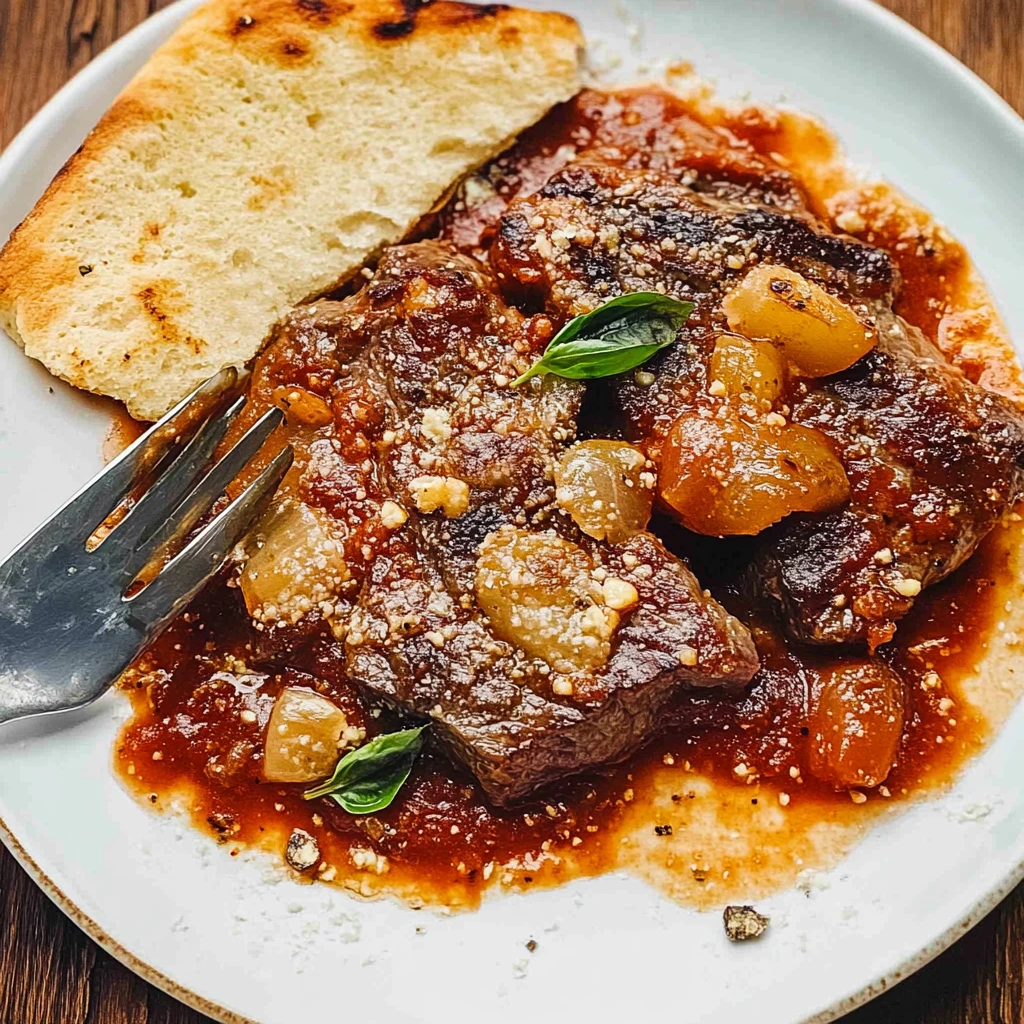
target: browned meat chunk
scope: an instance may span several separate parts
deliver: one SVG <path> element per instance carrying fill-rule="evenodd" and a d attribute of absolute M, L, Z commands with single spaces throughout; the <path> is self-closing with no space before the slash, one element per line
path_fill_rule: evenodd
<path fill-rule="evenodd" d="M 960 566 L 1024 491 L 1024 422 L 1012 403 L 971 383 L 915 330 L 893 316 L 879 315 L 880 340 L 877 348 L 848 371 L 818 383 L 796 402 L 793 418 L 822 430 L 838 448 L 852 487 L 850 505 L 818 518 L 786 520 L 768 539 L 756 570 L 761 584 L 779 604 L 793 634 L 804 641 L 826 643 L 866 639 L 874 646 L 891 638 L 894 622 L 908 612 L 919 589 L 938 581 Z"/>
<path fill-rule="evenodd" d="M 514 202 L 502 219 L 491 260 L 496 270 L 505 276 L 510 290 L 567 316 L 589 311 L 608 298 L 627 291 L 662 290 L 681 298 L 721 294 L 757 260 L 811 269 L 826 279 L 866 297 L 886 294 L 892 286 L 894 271 L 887 253 L 823 231 L 809 215 L 750 205 L 695 192 L 667 173 L 638 171 L 590 161 L 585 155 L 578 163 L 556 174 L 537 194 Z"/>
<path fill-rule="evenodd" d="M 297 488 L 302 499 L 331 515 L 348 564 L 345 598 L 326 611 L 335 636 L 344 637 L 347 675 L 372 698 L 414 718 L 433 718 L 433 736 L 471 769 L 496 804 L 523 798 L 545 783 L 623 758 L 660 729 L 663 709 L 681 687 L 736 691 L 752 678 L 758 664 L 750 633 L 704 592 L 688 569 L 650 534 L 640 532 L 613 546 L 585 537 L 555 501 L 553 467 L 574 436 L 583 385 L 553 378 L 524 392 L 507 386 L 547 342 L 550 321 L 526 319 L 499 299 L 492 279 L 477 263 L 436 242 L 389 249 L 367 288 L 339 306 L 325 305 L 326 325 L 297 315 L 275 344 L 303 352 L 293 360 L 274 358 L 277 367 L 294 365 L 296 384 L 326 388 L 335 420 L 315 430 Z M 311 361 L 325 375 L 308 384 Z M 287 381 L 270 389 L 289 398 Z"/>
<path fill-rule="evenodd" d="M 501 804 L 526 796 L 541 784 L 622 758 L 657 731 L 660 711 L 680 686 L 737 688 L 751 678 L 757 659 L 747 631 L 704 594 L 690 572 L 651 535 L 640 534 L 613 548 L 587 540 L 555 506 L 551 467 L 574 432 L 581 385 L 554 379 L 530 394 L 510 390 L 506 383 L 529 362 L 530 344 L 520 317 L 502 304 L 477 266 L 436 245 L 424 244 L 390 252 L 366 292 L 373 311 L 361 327 L 372 340 L 351 373 L 376 373 L 388 386 L 381 428 L 391 440 L 379 450 L 384 486 L 410 508 L 410 518 L 370 573 L 348 633 L 349 673 L 360 686 L 398 709 L 432 717 L 441 743 L 474 771 L 493 800 Z"/>
<path fill-rule="evenodd" d="M 669 173 L 683 180 L 694 192 L 785 209 L 803 209 L 804 201 L 800 189 L 790 173 L 749 146 L 742 145 L 728 132 L 715 130 L 686 113 L 674 95 L 651 89 L 617 91 L 614 95 L 587 89 L 548 115 L 538 126 L 524 133 L 511 149 L 466 181 L 457 198 L 441 213 L 441 232 L 461 249 L 481 254 L 490 244 L 502 216 L 512 198 L 534 193 L 582 151 L 589 162 Z"/>
<path fill-rule="evenodd" d="M 776 601 L 793 636 L 809 642 L 886 641 L 920 589 L 942 578 L 963 562 L 1024 489 L 1024 419 L 1009 402 L 974 385 L 890 310 L 899 278 L 886 252 L 828 232 L 800 208 L 743 203 L 735 188 L 721 195 L 693 192 L 677 167 L 666 173 L 599 163 L 600 154 L 583 151 L 578 163 L 558 173 L 536 193 L 513 201 L 502 220 L 490 258 L 509 293 L 566 319 L 626 291 L 657 290 L 696 302 L 696 310 L 675 344 L 642 369 L 599 385 L 594 408 L 620 410 L 622 435 L 642 448 L 662 469 L 661 495 L 689 527 L 706 533 L 757 532 L 789 511 L 816 509 L 815 514 L 790 516 L 766 535 L 753 584 Z M 709 373 L 716 341 L 729 332 L 721 302 L 752 266 L 786 266 L 840 299 L 877 347 L 848 370 L 815 383 L 804 378 L 758 408 L 755 394 L 741 395 L 746 409 L 714 396 L 728 389 Z M 692 507 L 720 478 L 730 449 L 754 453 L 734 474 L 747 490 L 725 510 Z M 708 476 L 693 495 L 696 462 L 669 479 L 681 455 L 672 446 L 704 450 Z M 772 492 L 772 481 L 782 478 L 787 505 L 758 516 L 743 501 Z M 817 437 L 839 458 L 849 481 L 837 480 Z M 811 433 L 786 438 L 786 419 Z M 754 527 L 745 531 L 735 520 L 749 514 Z"/>
<path fill-rule="evenodd" d="M 680 412 L 691 409 L 708 390 L 708 364 L 716 338 L 726 329 L 720 301 L 756 261 L 786 264 L 845 293 L 867 298 L 889 297 L 896 271 L 884 252 L 825 232 L 806 214 L 791 214 L 772 207 L 747 206 L 695 192 L 670 175 L 589 163 L 585 155 L 579 163 L 557 174 L 535 195 L 514 201 L 503 218 L 490 259 L 505 291 L 522 301 L 545 308 L 562 318 L 586 312 L 624 291 L 658 290 L 697 304 L 678 341 L 642 368 L 658 378 L 653 386 L 639 382 L 633 373 L 613 380 L 607 400 L 620 407 L 625 437 L 643 443 L 655 453 Z"/>
<path fill-rule="evenodd" d="M 747 631 L 701 591 L 692 574 L 647 533 L 611 550 L 593 553 L 588 562 L 611 577 L 633 584 L 637 593 L 636 608 L 612 634 L 608 660 L 590 671 L 555 672 L 544 657 L 500 639 L 475 605 L 465 608 L 445 584 L 437 563 L 443 552 L 396 552 L 381 565 L 389 571 L 369 586 L 350 634 L 350 678 L 395 709 L 434 718 L 434 737 L 475 773 L 492 800 L 500 805 L 521 799 L 548 782 L 620 760 L 661 730 L 670 699 L 685 686 L 733 691 L 750 680 L 756 668 L 756 655 Z M 566 581 L 559 573 L 547 581 L 555 598 Z"/>

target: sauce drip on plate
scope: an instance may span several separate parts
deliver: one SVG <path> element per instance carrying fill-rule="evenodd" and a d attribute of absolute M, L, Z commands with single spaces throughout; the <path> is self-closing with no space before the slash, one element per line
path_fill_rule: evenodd
<path fill-rule="evenodd" d="M 489 806 L 471 775 L 427 749 L 393 806 L 370 816 L 350 816 L 330 800 L 304 801 L 301 786 L 268 783 L 261 778 L 259 755 L 275 698 L 284 686 L 313 686 L 344 710 L 349 722 L 376 731 L 401 727 L 362 699 L 314 647 L 265 665 L 252 657 L 258 641 L 238 591 L 221 580 L 211 585 L 121 681 L 134 709 L 116 747 L 116 768 L 140 799 L 161 810 L 180 809 L 235 854 L 253 844 L 282 855 L 293 828 L 315 837 L 321 860 L 306 874 L 369 895 L 390 892 L 417 904 L 472 908 L 489 888 L 528 890 L 623 867 L 642 875 L 678 899 L 704 906 L 755 896 L 792 883 L 802 870 L 829 865 L 879 814 L 947 783 L 966 759 L 978 751 L 1014 701 L 1018 687 L 1006 669 L 998 686 L 983 663 L 1017 643 L 1011 611 L 1019 601 L 1021 526 L 1012 516 L 956 574 L 925 592 L 879 655 L 902 677 L 907 697 L 897 766 L 879 788 L 832 788 L 813 776 L 808 700 L 851 654 L 788 644 L 771 618 L 747 602 L 734 581 L 747 549 L 736 543 L 685 536 L 676 545 L 711 592 L 753 629 L 763 667 L 742 699 L 681 697 L 664 734 L 624 765 L 559 785 L 513 810 Z M 937 342 L 971 377 L 984 377 L 984 368 L 969 361 L 969 341 L 991 330 L 991 323 L 960 308 L 975 278 L 962 247 L 941 233 L 908 234 L 909 205 L 873 220 L 829 201 L 836 185 L 801 169 L 821 167 L 835 154 L 835 140 L 809 119 L 753 110 L 730 114 L 650 88 L 621 94 L 588 93 L 556 111 L 457 193 L 432 227 L 470 253 L 484 258 L 497 220 L 513 194 L 535 190 L 583 144 L 617 147 L 621 158 L 655 163 L 681 144 L 694 171 L 732 161 L 730 175 L 756 184 L 764 198 L 783 206 L 800 191 L 814 211 L 892 253 L 904 278 L 898 312 Z M 985 382 L 1012 393 L 1017 384 L 1007 377 Z M 682 140 L 665 126 L 689 118 Z M 655 523 L 653 528 L 672 545 L 673 527 Z"/>

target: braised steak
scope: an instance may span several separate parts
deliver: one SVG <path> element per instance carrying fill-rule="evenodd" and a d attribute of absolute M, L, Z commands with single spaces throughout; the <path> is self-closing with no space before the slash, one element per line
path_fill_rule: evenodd
<path fill-rule="evenodd" d="M 794 419 L 823 431 L 838 448 L 853 490 L 847 507 L 815 518 L 791 517 L 767 537 L 755 569 L 758 582 L 778 604 L 793 635 L 808 642 L 829 643 L 865 639 L 875 645 L 891 638 L 894 622 L 908 612 L 919 589 L 942 579 L 963 563 L 1024 492 L 1024 421 L 1011 402 L 972 383 L 914 328 L 881 310 L 876 318 L 880 334 L 877 347 L 847 371 L 812 386 L 795 402 Z"/>
<path fill-rule="evenodd" d="M 685 155 L 695 149 L 690 127 L 681 123 L 674 159 L 638 164 L 613 146 L 580 147 L 573 161 L 536 190 L 509 201 L 491 251 L 491 262 L 509 295 L 562 319 L 590 310 L 622 292 L 656 290 L 697 304 L 677 343 L 634 372 L 594 385 L 588 404 L 604 421 L 615 415 L 621 436 L 639 445 L 660 466 L 669 434 L 688 415 L 696 426 L 681 443 L 702 444 L 701 426 L 725 414 L 709 369 L 717 340 L 730 334 L 721 303 L 753 267 L 768 264 L 792 269 L 850 307 L 877 344 L 847 371 L 820 380 L 792 378 L 770 417 L 816 432 L 839 458 L 849 482 L 842 507 L 789 516 L 765 534 L 750 576 L 752 586 L 775 602 L 792 636 L 813 643 L 886 642 L 918 592 L 958 568 L 1024 491 L 1024 418 L 1012 403 L 979 387 L 946 362 L 935 346 L 891 311 L 901 283 L 888 253 L 826 229 L 790 192 L 782 202 L 735 174 L 735 165 L 717 152 L 722 181 L 717 187 L 708 149 L 692 168 Z M 723 445 L 708 444 L 708 459 L 722 458 Z M 747 428 L 739 420 L 734 438 Z"/>
<path fill-rule="evenodd" d="M 501 300 L 489 272 L 448 245 L 426 242 L 387 250 L 373 278 L 358 295 L 286 322 L 266 363 L 308 387 L 312 365 L 320 367 L 314 383 L 329 395 L 337 423 L 323 425 L 310 440 L 297 491 L 303 500 L 328 513 L 345 552 L 349 578 L 326 614 L 335 637 L 343 638 L 346 675 L 370 698 L 414 719 L 432 719 L 435 740 L 473 771 L 494 803 L 512 802 L 559 778 L 622 759 L 661 729 L 664 708 L 681 688 L 735 692 L 753 677 L 758 661 L 749 632 L 702 589 L 688 568 L 650 533 L 639 533 L 614 546 L 585 537 L 556 503 L 552 466 L 574 438 L 583 384 L 550 378 L 522 391 L 507 386 L 535 357 L 550 335 L 550 320 L 525 318 Z M 277 648 L 305 626 L 272 624 Z"/>

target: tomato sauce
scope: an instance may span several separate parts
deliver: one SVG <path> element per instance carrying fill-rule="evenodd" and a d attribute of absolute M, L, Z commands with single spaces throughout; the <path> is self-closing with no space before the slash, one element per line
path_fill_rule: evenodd
<path fill-rule="evenodd" d="M 682 898 L 703 905 L 789 883 L 800 866 L 812 866 L 811 828 L 822 820 L 857 830 L 882 808 L 941 787 L 985 743 L 997 718 L 978 697 L 977 667 L 1004 638 L 1007 609 L 1020 600 L 1016 556 L 1023 539 L 1018 517 L 1010 517 L 957 573 L 925 592 L 880 655 L 905 681 L 906 709 L 897 765 L 877 791 L 833 790 L 809 773 L 808 698 L 846 654 L 788 644 L 773 621 L 747 602 L 733 580 L 748 551 L 745 543 L 696 539 L 657 521 L 653 529 L 690 560 L 701 583 L 753 629 L 763 668 L 740 700 L 682 697 L 664 734 L 621 767 L 564 783 L 511 810 L 490 806 L 472 776 L 428 748 L 393 805 L 371 816 L 351 816 L 327 798 L 307 803 L 299 786 L 268 783 L 261 778 L 259 755 L 276 695 L 289 684 L 316 688 L 372 734 L 400 726 L 361 700 L 322 645 L 278 657 L 272 667 L 254 656 L 261 644 L 237 590 L 222 578 L 209 586 L 120 682 L 135 712 L 116 744 L 115 767 L 139 799 L 160 810 L 181 810 L 234 854 L 251 844 L 282 854 L 292 829 L 306 829 L 319 844 L 320 865 L 307 874 L 366 895 L 391 892 L 416 904 L 473 907 L 490 888 L 529 889 L 629 866 Z M 618 147 L 624 160 L 656 162 L 666 155 L 668 122 L 686 116 L 685 159 L 696 169 L 724 166 L 736 180 L 756 181 L 765 196 L 783 206 L 798 194 L 821 214 L 826 205 L 797 174 L 801 162 L 829 152 L 835 141 L 814 123 L 752 112 L 713 116 L 659 90 L 638 90 L 621 97 L 595 93 L 556 110 L 454 197 L 430 228 L 482 259 L 510 196 L 537 188 L 583 144 Z M 893 254 L 905 279 L 899 313 L 941 342 L 944 317 L 957 317 L 959 289 L 971 269 L 964 251 L 947 236 L 939 249 L 907 245 L 906 231 L 886 237 L 884 222 L 862 233 Z M 773 866 L 756 838 L 769 807 L 773 840 L 787 866 Z M 723 835 L 751 828 L 751 842 L 724 855 Z M 699 805 L 714 808 L 714 829 L 696 812 Z M 961 345 L 971 324 L 956 320 Z"/>

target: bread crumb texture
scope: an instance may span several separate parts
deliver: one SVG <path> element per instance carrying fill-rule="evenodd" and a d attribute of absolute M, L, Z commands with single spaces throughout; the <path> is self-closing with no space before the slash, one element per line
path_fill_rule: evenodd
<path fill-rule="evenodd" d="M 582 37 L 572 18 L 494 5 L 388 0 L 215 0 L 189 17 L 134 78 L 0 252 L 0 326 L 32 356 L 73 385 L 122 399 L 135 418 L 153 420 L 221 366 L 244 363 L 256 354 L 272 325 L 293 305 L 341 283 L 384 246 L 402 239 L 457 179 L 504 149 L 515 135 L 577 90 Z"/>

